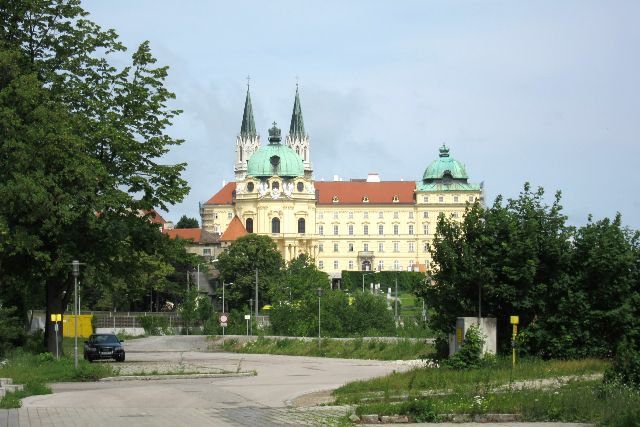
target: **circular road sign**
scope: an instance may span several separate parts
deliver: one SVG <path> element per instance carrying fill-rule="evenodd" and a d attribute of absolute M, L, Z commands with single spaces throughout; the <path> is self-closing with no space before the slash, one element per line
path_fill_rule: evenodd
<path fill-rule="evenodd" d="M 221 314 L 219 318 L 220 323 L 227 323 L 228 319 L 227 315 L 225 314 Z"/>

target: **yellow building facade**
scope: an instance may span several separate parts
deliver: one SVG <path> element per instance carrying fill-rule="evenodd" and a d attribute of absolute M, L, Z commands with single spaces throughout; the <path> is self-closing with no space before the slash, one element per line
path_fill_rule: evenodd
<path fill-rule="evenodd" d="M 482 185 L 469 182 L 464 165 L 452 158 L 446 146 L 440 147 L 438 155 L 425 169 L 421 179 L 416 181 L 381 181 L 375 173 L 364 179 L 327 182 L 314 181 L 309 136 L 305 133 L 299 94 L 297 89 L 289 132 L 283 143 L 280 130 L 275 123 L 269 131 L 268 145 L 261 145 L 254 123 L 250 94 L 247 90 L 241 131 L 236 140 L 235 182 L 228 183 L 200 207 L 202 227 L 209 232 L 223 234 L 237 216 L 247 232 L 268 235 L 275 241 L 285 260 L 290 260 L 302 254 L 311 256 L 319 268 L 338 280 L 343 270 L 363 271 L 370 270 L 422 270 L 430 261 L 427 245 L 432 241 L 439 214 L 461 219 L 467 204 L 483 200 Z"/>

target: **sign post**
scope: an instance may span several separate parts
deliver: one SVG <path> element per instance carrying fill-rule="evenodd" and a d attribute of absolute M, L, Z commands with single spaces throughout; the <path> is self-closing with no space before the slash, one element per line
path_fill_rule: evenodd
<path fill-rule="evenodd" d="M 56 358 L 59 359 L 59 351 L 58 338 L 59 324 L 62 320 L 62 315 L 60 314 L 51 314 L 50 316 L 51 320 L 54 324 L 55 337 L 56 351 Z"/>
<path fill-rule="evenodd" d="M 224 345 L 225 333 L 225 329 L 227 325 L 228 320 L 228 316 L 226 313 L 222 313 L 219 317 L 219 321 L 222 328 L 223 334 L 222 332 L 223 343 Z"/>
<path fill-rule="evenodd" d="M 251 316 L 252 315 L 248 314 L 244 316 L 244 317 L 246 321 L 246 335 L 249 336 L 249 322 L 251 318 Z"/>
<path fill-rule="evenodd" d="M 517 326 L 519 323 L 519 316 L 510 316 L 510 323 L 511 323 L 513 327 L 512 336 L 512 367 L 515 367 L 516 361 L 516 355 L 515 342 L 517 334 Z"/>

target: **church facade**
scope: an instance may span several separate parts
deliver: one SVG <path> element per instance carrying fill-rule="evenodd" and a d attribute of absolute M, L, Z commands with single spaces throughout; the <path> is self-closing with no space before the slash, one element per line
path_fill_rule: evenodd
<path fill-rule="evenodd" d="M 414 181 L 381 181 L 377 174 L 371 174 L 365 179 L 327 182 L 314 180 L 309 137 L 305 131 L 299 92 L 297 87 L 288 135 L 283 139 L 276 122 L 268 131 L 268 144 L 262 145 L 255 127 L 250 94 L 248 87 L 240 133 L 236 138 L 235 181 L 228 183 L 200 207 L 202 227 L 207 231 L 218 234 L 241 227 L 247 232 L 267 235 L 272 238 L 287 261 L 305 253 L 313 258 L 319 269 L 327 273 L 334 279 L 339 279 L 343 270 L 423 270 L 430 260 L 427 246 L 432 240 L 439 214 L 461 219 L 467 204 L 483 200 L 482 185 L 470 182 L 464 165 L 451 157 L 447 146 L 440 147 L 438 155 L 426 168 L 421 179 Z"/>

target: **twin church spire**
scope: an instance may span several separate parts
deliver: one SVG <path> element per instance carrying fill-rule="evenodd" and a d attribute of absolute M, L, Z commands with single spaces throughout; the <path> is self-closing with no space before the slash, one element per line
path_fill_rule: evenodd
<path fill-rule="evenodd" d="M 260 137 L 256 129 L 251 100 L 249 84 L 247 82 L 247 89 L 244 109 L 240 133 L 236 139 L 236 160 L 234 169 L 236 180 L 241 180 L 245 178 L 247 171 L 247 161 L 260 147 Z M 312 165 L 310 159 L 309 151 L 310 145 L 309 138 L 305 131 L 298 86 L 296 83 L 296 90 L 289 132 L 285 140 L 285 145 L 292 149 L 302 158 L 304 166 L 305 176 L 311 179 L 312 173 Z"/>

